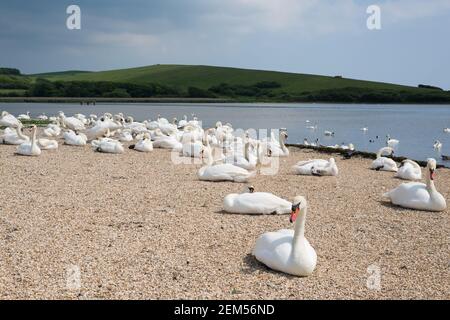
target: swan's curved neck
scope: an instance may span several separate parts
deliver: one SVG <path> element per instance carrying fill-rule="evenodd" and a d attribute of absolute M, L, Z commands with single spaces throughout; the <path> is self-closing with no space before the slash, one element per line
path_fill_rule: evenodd
<path fill-rule="evenodd" d="M 285 145 L 285 136 L 280 134 L 279 138 L 280 142 L 281 149 L 284 151 L 288 148 Z"/>
<path fill-rule="evenodd" d="M 293 253 L 295 254 L 297 248 L 302 245 L 302 243 L 304 240 L 305 225 L 306 221 L 307 207 L 304 207 L 299 214 L 299 216 L 295 224 L 293 241 L 292 246 Z"/>
<path fill-rule="evenodd" d="M 244 156 L 247 161 L 251 161 L 249 159 L 249 152 L 250 144 L 251 143 L 247 142 L 244 147 Z"/>
<path fill-rule="evenodd" d="M 33 129 L 31 140 L 31 145 L 34 146 L 36 142 L 36 133 L 37 129 L 36 127 L 34 128 Z"/>
<path fill-rule="evenodd" d="M 427 189 L 430 194 L 436 193 L 437 191 L 434 182 L 431 178 L 431 173 L 429 168 L 427 168 L 426 183 Z"/>
<path fill-rule="evenodd" d="M 29 137 L 24 135 L 21 130 L 23 128 L 21 127 L 17 127 L 16 129 L 17 135 L 20 139 L 25 140 L 29 140 Z"/>

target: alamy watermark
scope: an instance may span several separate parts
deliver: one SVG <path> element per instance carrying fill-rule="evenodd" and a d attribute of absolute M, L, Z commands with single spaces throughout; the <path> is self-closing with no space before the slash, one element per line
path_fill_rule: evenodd
<path fill-rule="evenodd" d="M 71 5 L 67 7 L 66 12 L 69 16 L 66 21 L 66 23 L 67 29 L 72 30 L 80 30 L 81 28 L 81 10 L 79 6 L 77 5 Z"/>
<path fill-rule="evenodd" d="M 371 5 L 367 7 L 366 13 L 370 15 L 367 19 L 366 24 L 368 29 L 371 30 L 381 30 L 381 10 L 380 6 L 376 5 Z"/>
<path fill-rule="evenodd" d="M 79 290 L 81 287 L 81 271 L 79 266 L 77 265 L 68 265 L 66 268 L 66 288 L 69 290 Z"/>
<path fill-rule="evenodd" d="M 381 291 L 381 268 L 376 264 L 372 264 L 367 268 L 367 272 L 369 275 L 366 281 L 366 285 L 368 289 L 377 291 Z"/>

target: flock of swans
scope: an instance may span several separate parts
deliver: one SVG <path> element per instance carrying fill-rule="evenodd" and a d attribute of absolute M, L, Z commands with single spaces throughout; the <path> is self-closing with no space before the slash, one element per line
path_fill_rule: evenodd
<path fill-rule="evenodd" d="M 195 116 L 189 121 L 185 115 L 182 120 L 170 122 L 166 119 L 158 116 L 157 120 L 137 122 L 131 117 L 126 117 L 121 113 L 114 115 L 107 113 L 99 117 L 95 115 L 86 116 L 81 114 L 68 117 L 62 112 L 52 118 L 42 114 L 39 119 L 47 119 L 52 122 L 42 130 L 42 137 L 38 137 L 38 128 L 33 125 L 30 137 L 24 134 L 21 120 L 30 120 L 30 113 L 15 117 L 5 111 L 0 116 L 0 126 L 7 127 L 0 136 L 0 144 L 17 145 L 16 154 L 28 156 L 40 156 L 43 150 L 58 150 L 58 138 L 62 138 L 65 144 L 71 146 L 86 146 L 89 142 L 94 152 L 120 154 L 125 152 L 124 142 L 129 143 L 129 149 L 141 152 L 152 152 L 154 148 L 170 149 L 184 157 L 198 158 L 207 163 L 198 170 L 197 175 L 200 180 L 213 181 L 247 182 L 259 172 L 266 158 L 289 157 L 289 150 L 285 144 L 288 135 L 286 129 L 280 129 L 278 139 L 274 135 L 260 140 L 251 138 L 247 131 L 243 137 L 234 135 L 232 125 L 219 122 L 213 127 L 204 130 Z M 252 186 L 246 188 L 243 193 L 226 195 L 223 201 L 224 210 L 229 213 L 246 214 L 290 214 L 290 222 L 295 224 L 293 230 L 283 230 L 265 233 L 257 239 L 253 253 L 258 260 L 270 268 L 296 276 L 308 276 L 314 271 L 317 261 L 316 252 L 305 237 L 305 225 L 307 209 L 307 199 L 299 195 L 291 202 L 270 193 L 258 192 Z M 393 172 L 398 179 L 411 180 L 382 195 L 394 204 L 402 207 L 428 211 L 442 211 L 446 209 L 446 200 L 436 189 L 434 182 L 436 171 L 436 160 L 428 159 L 425 184 L 417 181 L 422 179 L 422 170 L 418 164 L 411 160 L 405 160 L 398 166 L 396 162 L 387 156 L 392 155 L 399 141 L 387 136 L 387 146 L 379 150 L 376 158 L 369 167 L 374 170 Z M 296 163 L 292 168 L 292 174 L 316 176 L 337 176 L 339 172 L 335 159 L 313 159 Z M 335 147 L 344 149 L 353 150 L 353 145 Z M 335 134 L 331 131 L 325 134 Z"/>

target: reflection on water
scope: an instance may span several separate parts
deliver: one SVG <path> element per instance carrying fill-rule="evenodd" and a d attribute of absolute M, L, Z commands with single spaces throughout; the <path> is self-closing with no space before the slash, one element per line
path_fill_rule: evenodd
<path fill-rule="evenodd" d="M 16 115 L 28 111 L 34 116 L 44 113 L 51 116 L 61 110 L 70 115 L 74 113 L 95 114 L 102 114 L 106 112 L 116 113 L 121 112 L 132 116 L 137 120 L 154 119 L 160 114 L 170 120 L 175 117 L 181 120 L 184 114 L 191 118 L 194 113 L 203 123 L 204 127 L 215 125 L 216 121 L 229 122 L 236 128 L 252 128 L 256 129 L 287 128 L 289 132 L 289 143 L 302 143 L 305 137 L 311 142 L 318 138 L 321 144 L 328 145 L 353 143 L 358 150 L 375 151 L 385 145 L 387 134 L 400 141 L 396 154 L 419 160 L 424 160 L 429 157 L 434 157 L 442 163 L 440 153 L 433 149 L 433 145 L 436 140 L 442 142 L 442 154 L 450 155 L 450 133 L 444 133 L 443 128 L 450 128 L 450 105 L 371 105 L 317 104 L 165 104 L 158 103 L 148 104 L 98 104 L 90 106 L 75 104 L 21 103 L 0 103 L 0 110 L 6 110 Z M 334 136 L 325 136 L 324 131 L 334 131 Z M 368 127 L 368 131 L 360 130 Z M 317 129 L 307 129 L 312 126 Z"/>

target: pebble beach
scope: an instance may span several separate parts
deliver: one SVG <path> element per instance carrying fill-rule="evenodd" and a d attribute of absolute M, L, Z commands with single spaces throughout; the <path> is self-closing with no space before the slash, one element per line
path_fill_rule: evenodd
<path fill-rule="evenodd" d="M 337 177 L 299 176 L 292 174 L 291 168 L 297 161 L 318 158 L 328 159 L 330 155 L 291 147 L 289 158 L 280 158 L 280 172 L 272 176 L 257 175 L 251 182 L 257 191 L 271 192 L 290 201 L 297 195 L 306 196 L 309 205 L 306 223 L 306 237 L 318 254 L 317 268 L 309 278 L 299 278 L 273 271 L 258 262 L 251 253 L 256 239 L 264 232 L 294 227 L 289 223 L 289 215 L 254 216 L 223 213 L 223 198 L 230 193 L 240 193 L 247 184 L 226 182 L 220 183 L 199 181 L 196 174 L 201 164 L 173 164 L 168 150 L 157 149 L 145 154 L 126 149 L 125 154 L 115 155 L 92 152 L 91 146 L 71 147 L 63 145 L 61 139 L 59 150 L 45 152 L 38 158 L 14 155 L 15 146 L 0 146 L 0 247 L 0 299 L 450 299 L 450 233 L 449 210 L 437 213 L 409 210 L 393 206 L 382 198 L 382 194 L 403 182 L 394 178 L 392 173 L 368 170 L 372 160 L 356 157 L 346 161 L 334 154 L 340 171 Z M 450 169 L 438 169 L 435 184 L 446 199 L 450 199 Z M 379 271 L 379 286 L 375 288 L 369 284 L 374 269 Z M 78 270 L 80 283 L 74 286 L 68 280 L 73 270 Z"/>

